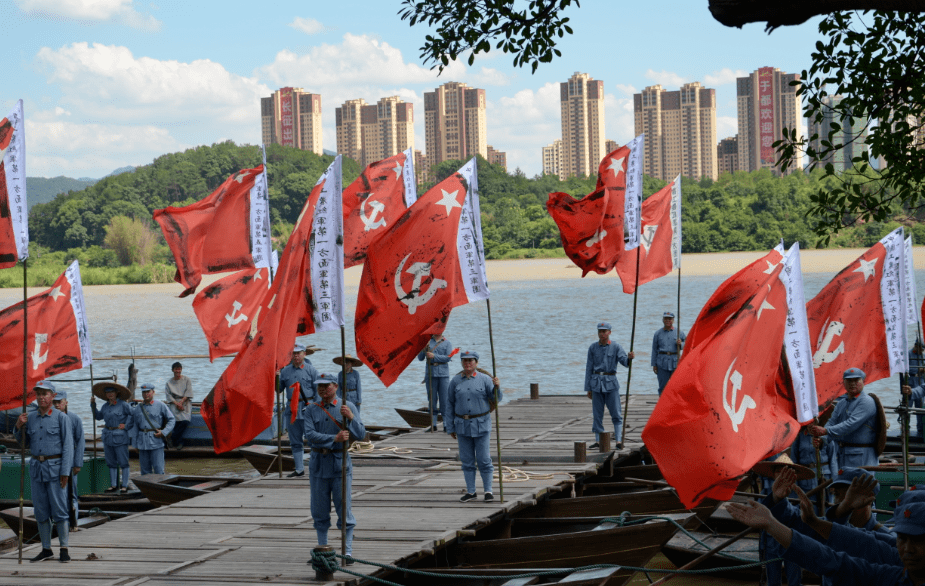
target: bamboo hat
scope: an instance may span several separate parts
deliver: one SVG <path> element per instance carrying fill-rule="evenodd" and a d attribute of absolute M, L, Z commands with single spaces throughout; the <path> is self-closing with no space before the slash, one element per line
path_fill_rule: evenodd
<path fill-rule="evenodd" d="M 807 480 L 815 477 L 815 472 L 807 467 L 794 463 L 787 454 L 783 454 L 775 461 L 761 461 L 754 465 L 751 471 L 761 476 L 769 478 L 776 478 L 777 474 L 784 468 L 792 468 L 796 473 L 798 480 Z"/>
<path fill-rule="evenodd" d="M 106 393 L 107 389 L 112 389 L 116 390 L 118 398 L 128 402 L 132 396 L 132 392 L 126 387 L 113 381 L 105 381 L 94 384 L 92 388 L 93 395 L 103 400 L 107 400 Z"/>
<path fill-rule="evenodd" d="M 355 367 L 363 366 L 363 362 L 357 358 L 347 353 L 346 357 L 346 361 L 351 365 Z M 333 358 L 332 362 L 341 366 L 343 362 L 343 356 L 337 356 Z"/>

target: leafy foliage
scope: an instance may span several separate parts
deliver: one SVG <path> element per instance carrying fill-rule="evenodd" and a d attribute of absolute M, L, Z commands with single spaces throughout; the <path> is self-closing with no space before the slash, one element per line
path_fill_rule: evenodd
<path fill-rule="evenodd" d="M 36 204 L 42 203 L 46 203 L 54 199 L 56 195 L 74 190 L 79 190 L 94 184 L 97 180 L 87 180 L 75 179 L 63 176 L 53 177 L 55 178 L 33 177 L 27 177 L 27 183 L 28 203 L 30 208 Z"/>
<path fill-rule="evenodd" d="M 579 0 L 531 0 L 525 10 L 515 10 L 515 0 L 403 0 L 399 14 L 402 20 L 408 20 L 411 26 L 422 24 L 437 28 L 436 34 L 426 36 L 420 55 L 425 64 L 430 63 L 441 71 L 462 54 L 469 51 L 468 64 L 472 65 L 477 54 L 490 52 L 492 43 L 503 52 L 514 55 L 514 66 L 519 67 L 529 63 L 535 72 L 540 63 L 550 63 L 554 56 L 562 56 L 556 47 L 557 39 L 573 32 L 568 25 L 569 19 L 560 15 L 571 4 L 579 5 Z"/>
<path fill-rule="evenodd" d="M 827 131 L 818 150 L 809 145 L 818 135 L 797 140 L 796 129 L 784 129 L 784 140 L 775 143 L 784 169 L 805 152 L 810 159 L 810 168 L 823 167 L 826 176 L 838 179 L 813 192 L 808 213 L 818 219 L 815 230 L 824 243 L 843 228 L 870 221 L 882 222 L 899 213 L 920 217 L 925 179 L 925 85 L 922 81 L 925 70 L 925 13 L 876 12 L 870 13 L 835 12 L 820 21 L 819 30 L 826 40 L 817 42 L 810 69 L 802 73 L 802 83 L 797 82 L 797 93 L 805 98 L 805 115 L 817 122 L 822 122 L 827 111 L 833 112 L 835 120 L 845 120 L 848 125 L 856 118 L 867 118 L 867 150 L 852 159 L 857 173 L 839 175 L 829 161 L 835 153 L 859 137 L 848 136 L 842 141 L 830 140 Z M 873 169 L 869 164 L 869 155 L 887 161 L 886 169 Z M 829 106 L 822 100 L 831 94 L 843 97 L 836 105 Z M 831 133 L 837 133 L 843 124 L 831 123 Z"/>
<path fill-rule="evenodd" d="M 115 216 L 110 219 L 110 223 L 105 228 L 106 234 L 104 241 L 107 248 L 114 251 L 121 265 L 126 266 L 133 264 L 145 265 L 149 263 L 152 258 L 159 235 L 154 230 L 149 223 L 136 218 L 132 219 L 124 216 Z"/>

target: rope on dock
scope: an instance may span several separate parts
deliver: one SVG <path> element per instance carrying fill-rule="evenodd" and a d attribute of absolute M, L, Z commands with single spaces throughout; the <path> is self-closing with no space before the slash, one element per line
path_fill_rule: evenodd
<path fill-rule="evenodd" d="M 406 448 L 401 448 L 396 446 L 392 446 L 377 448 L 374 442 L 370 441 L 355 441 L 350 447 L 348 451 L 355 454 L 387 453 L 402 454 L 409 454 L 413 453 L 413 450 Z"/>
<path fill-rule="evenodd" d="M 530 472 L 506 466 L 501 466 L 501 471 L 494 471 L 493 478 L 499 478 L 502 473 L 504 482 L 526 482 L 532 480 L 551 480 L 557 475 L 566 475 L 571 480 L 575 480 L 572 474 L 564 472 L 542 473 Z"/>
<path fill-rule="evenodd" d="M 337 564 L 336 558 L 347 560 L 398 572 L 431 578 L 446 578 L 447 574 L 443 573 L 409 569 L 388 564 L 384 564 L 356 558 L 352 556 L 336 554 L 333 550 L 329 551 L 320 551 L 312 550 L 312 557 L 308 562 L 316 572 L 331 573 L 338 571 L 391 586 L 401 586 L 403 585 L 379 577 L 348 569 Z M 565 572 L 576 572 L 616 568 L 635 572 L 696 575 L 733 570 L 740 570 L 763 566 L 770 563 L 782 561 L 783 557 L 774 559 L 731 566 L 687 570 L 663 568 L 649 568 L 610 564 L 599 564 L 580 567 L 530 572 L 504 577 L 509 580 L 521 579 L 561 574 Z M 457 579 L 468 579 L 472 580 L 483 579 L 484 575 L 470 575 L 453 573 L 452 578 Z"/>

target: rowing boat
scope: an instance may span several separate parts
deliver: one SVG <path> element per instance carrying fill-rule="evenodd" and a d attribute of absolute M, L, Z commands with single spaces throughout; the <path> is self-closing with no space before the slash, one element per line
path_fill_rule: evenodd
<path fill-rule="evenodd" d="M 38 523 L 34 516 L 34 509 L 31 507 L 23 507 L 23 539 L 26 544 L 39 536 Z M 81 512 L 77 525 L 79 529 L 86 529 L 100 525 L 110 520 L 110 517 L 105 514 L 99 513 L 87 513 Z M 8 508 L 0 511 L 0 518 L 12 529 L 18 533 L 20 518 L 20 511 L 19 507 Z M 52 526 L 52 537 L 57 537 L 57 530 L 54 524 Z"/>
<path fill-rule="evenodd" d="M 696 531 L 689 531 L 702 545 L 683 533 L 676 534 L 662 547 L 662 552 L 676 567 L 681 567 L 699 557 L 711 549 L 727 541 L 732 535 L 718 534 Z M 748 535 L 729 545 L 720 553 L 704 560 L 696 567 L 701 570 L 707 570 L 715 568 L 737 567 L 759 562 L 759 542 L 758 533 Z M 761 573 L 761 566 L 734 570 L 724 570 L 715 574 L 717 576 L 742 579 L 757 583 Z"/>
<path fill-rule="evenodd" d="M 426 428 L 431 426 L 431 418 L 429 410 L 426 408 L 420 408 L 416 410 L 410 410 L 395 408 L 395 411 L 413 428 Z M 437 414 L 438 423 L 442 421 L 442 415 Z"/>
<path fill-rule="evenodd" d="M 263 475 L 278 471 L 277 446 L 252 445 L 250 446 L 243 446 L 237 449 L 254 468 Z M 284 447 L 282 458 L 282 470 L 285 472 L 291 472 L 295 470 L 294 458 L 291 454 L 291 449 Z"/>
<path fill-rule="evenodd" d="M 408 586 L 432 586 L 436 583 L 442 586 L 551 586 L 561 585 L 574 586 L 616 586 L 626 581 L 622 576 L 617 578 L 621 571 L 620 567 L 606 567 L 588 570 L 562 569 L 558 571 L 545 568 L 504 569 L 446 568 L 426 568 L 427 572 L 440 574 L 439 581 L 431 576 L 422 576 L 404 572 L 395 572 L 375 575 L 393 582 Z M 542 577 L 532 577 L 517 578 L 516 576 L 534 571 L 543 573 Z"/>
<path fill-rule="evenodd" d="M 618 516 L 626 510 L 634 515 L 656 515 L 688 512 L 672 488 L 662 488 L 653 490 L 645 490 L 612 494 L 558 498 L 549 498 L 528 509 L 514 514 L 521 518 L 596 517 Z M 719 501 L 707 499 L 691 510 L 702 521 L 706 521 L 719 505 Z"/>
<path fill-rule="evenodd" d="M 148 474 L 135 477 L 132 480 L 138 489 L 156 506 L 169 505 L 219 490 L 228 486 L 239 484 L 247 479 L 241 478 L 213 476 L 203 476 L 164 474 Z"/>

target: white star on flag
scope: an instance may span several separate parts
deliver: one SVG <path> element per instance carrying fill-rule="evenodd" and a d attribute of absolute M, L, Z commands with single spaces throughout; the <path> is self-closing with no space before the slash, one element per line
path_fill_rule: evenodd
<path fill-rule="evenodd" d="M 761 315 L 764 309 L 770 309 L 772 310 L 777 309 L 771 305 L 767 300 L 764 300 L 758 310 L 757 315 L 757 319 L 761 320 L 760 319 Z"/>
<path fill-rule="evenodd" d="M 851 272 L 861 272 L 864 276 L 865 284 L 868 278 L 875 275 L 876 265 L 877 260 L 876 258 L 869 261 L 859 260 L 860 267 Z"/>
<path fill-rule="evenodd" d="M 54 299 L 56 302 L 58 297 L 63 295 L 63 294 L 60 289 L 60 287 L 55 287 L 49 291 L 48 295 Z"/>
<path fill-rule="evenodd" d="M 434 205 L 442 205 L 446 207 L 447 218 L 449 217 L 451 208 L 456 207 L 461 208 L 461 204 L 456 201 L 456 197 L 458 193 L 458 190 L 450 193 L 445 190 L 441 189 L 443 196 L 443 198 Z"/>
<path fill-rule="evenodd" d="M 396 165 L 392 170 L 396 173 L 396 179 L 400 178 L 402 170 L 402 166 L 397 164 Z"/>
<path fill-rule="evenodd" d="M 608 167 L 609 170 L 613 171 L 615 178 L 619 177 L 619 174 L 624 171 L 623 166 L 624 161 L 626 157 L 622 157 L 618 159 L 611 159 L 611 163 Z"/>
<path fill-rule="evenodd" d="M 762 273 L 768 274 L 770 275 L 774 270 L 777 266 L 777 264 L 773 264 L 769 261 L 764 261 L 768 264 L 768 268 Z"/>
<path fill-rule="evenodd" d="M 245 177 L 250 174 L 248 173 L 250 172 L 240 172 L 235 178 L 236 181 L 240 184 L 242 184 L 244 177 Z"/>

